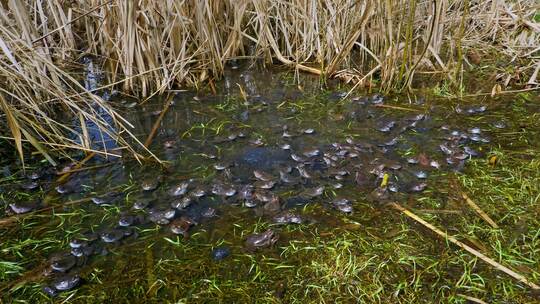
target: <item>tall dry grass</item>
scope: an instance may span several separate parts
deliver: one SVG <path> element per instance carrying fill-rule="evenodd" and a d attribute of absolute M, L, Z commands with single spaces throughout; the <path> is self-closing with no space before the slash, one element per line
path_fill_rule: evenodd
<path fill-rule="evenodd" d="M 483 53 L 498 54 L 520 65 L 516 73 L 498 75 L 507 83 L 518 76 L 533 85 L 538 84 L 540 24 L 534 20 L 540 8 L 536 0 L 509 1 L 439 0 L 426 1 L 404 0 L 201 0 L 98 0 L 76 1 L 46 0 L 3 0 L 0 9 L 0 70 L 2 119 L 22 156 L 22 142 L 26 140 L 52 161 L 51 149 L 72 148 L 90 150 L 87 135 L 70 124 L 60 122 L 55 114 L 59 109 L 69 113 L 80 121 L 91 120 L 133 152 L 139 148 L 128 145 L 130 126 L 108 103 L 84 89 L 70 67 L 84 54 L 91 54 L 100 59 L 109 85 L 148 97 L 179 85 L 197 86 L 210 78 L 217 78 L 222 74 L 226 60 L 242 56 L 258 56 L 270 62 L 285 64 L 296 70 L 318 74 L 322 77 L 336 77 L 362 85 L 377 79 L 382 90 L 399 90 L 409 87 L 418 72 L 427 71 L 441 74 L 457 85 L 462 81 L 464 70 Z M 95 112 L 95 103 L 114 118 L 115 128 L 111 130 Z M 65 135 L 74 131 L 81 140 L 74 140 Z"/>

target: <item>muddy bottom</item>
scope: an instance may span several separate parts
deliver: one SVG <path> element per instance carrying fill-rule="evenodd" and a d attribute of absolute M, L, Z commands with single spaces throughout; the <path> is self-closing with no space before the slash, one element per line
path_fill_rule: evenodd
<path fill-rule="evenodd" d="M 408 223 L 387 204 L 396 202 L 417 210 L 432 210 L 433 219 L 446 226 L 453 222 L 452 214 L 463 214 L 452 203 L 462 182 L 470 173 L 469 163 L 485 162 L 487 167 L 499 167 L 500 151 L 538 151 L 538 104 L 514 98 L 449 100 L 427 95 L 414 98 L 373 94 L 347 95 L 346 88 L 335 87 L 329 92 L 319 90 L 316 79 L 303 78 L 303 90 L 298 90 L 285 73 L 230 69 L 219 86 L 217 95 L 188 92 L 177 92 L 150 148 L 162 162 L 148 161 L 141 165 L 135 160 L 94 157 L 63 184 L 56 183 L 60 172 L 72 167 L 67 163 L 57 168 L 35 165 L 24 173 L 15 165 L 5 164 L 1 183 L 4 210 L 2 226 L 2 294 L 19 299 L 51 299 L 58 297 L 87 302 L 123 299 L 159 298 L 169 302 L 184 298 L 204 302 L 238 300 L 267 302 L 299 300 L 318 292 L 321 299 L 340 298 L 344 301 L 363 298 L 370 301 L 390 300 L 392 295 L 430 293 L 417 286 L 403 285 L 418 266 L 429 273 L 429 258 L 444 263 L 448 255 L 459 255 L 428 232 Z M 142 143 L 165 105 L 161 99 L 132 107 L 133 100 L 117 98 L 111 102 L 117 102 Z M 399 251 L 396 247 L 424 246 L 415 253 L 427 259 L 388 267 L 389 277 L 369 275 L 376 269 L 384 270 L 384 256 Z M 447 274 L 427 274 L 423 285 L 440 288 L 446 280 L 461 282 L 464 267 L 447 261 Z M 457 295 L 439 290 L 431 300 Z M 413 261 L 415 249 L 401 259 Z M 309 274 L 298 284 L 298 272 Z M 395 287 L 377 291 L 379 285 Z M 499 274 L 489 272 L 485 277 L 494 278 Z M 239 85 L 246 94 L 245 99 L 239 92 Z"/>

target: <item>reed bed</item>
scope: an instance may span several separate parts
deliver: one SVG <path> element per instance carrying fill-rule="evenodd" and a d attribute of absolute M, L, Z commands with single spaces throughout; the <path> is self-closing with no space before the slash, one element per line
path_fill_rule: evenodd
<path fill-rule="evenodd" d="M 483 56 L 499 57 L 506 65 L 499 68 L 496 85 L 500 89 L 506 86 L 537 86 L 540 67 L 540 7 L 536 0 L 506 1 L 441 0 L 437 1 L 391 0 L 378 1 L 370 0 L 161 0 L 99 0 L 77 1 L 45 0 L 3 0 L 0 6 L 0 81 L 4 84 L 0 90 L 0 102 L 4 137 L 13 140 L 21 156 L 27 142 L 54 163 L 54 156 L 69 149 L 93 150 L 84 125 L 90 120 L 102 130 L 117 139 L 120 147 L 135 153 L 143 151 L 149 153 L 132 135 L 131 125 L 116 112 L 113 105 L 85 88 L 79 74 L 81 58 L 90 55 L 97 59 L 104 72 L 106 88 L 123 90 L 142 97 L 150 97 L 178 86 L 196 87 L 221 76 L 227 61 L 236 58 L 256 57 L 300 71 L 317 74 L 324 78 L 336 77 L 359 86 L 376 84 L 383 91 L 398 91 L 410 88 L 417 73 L 438 73 L 457 88 L 463 87 L 463 76 L 467 68 L 483 64 Z M 114 128 L 97 114 L 98 110 L 107 112 L 113 119 Z M 114 152 L 104 150 L 95 152 L 109 154 Z M 58 111 L 68 115 L 59 116 Z"/>

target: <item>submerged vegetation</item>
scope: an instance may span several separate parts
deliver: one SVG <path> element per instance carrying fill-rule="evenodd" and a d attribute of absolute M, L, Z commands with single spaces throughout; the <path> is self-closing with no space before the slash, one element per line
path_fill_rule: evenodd
<path fill-rule="evenodd" d="M 487 1 L 453 0 L 419 2 L 406 0 L 378 1 L 367 0 L 313 1 L 230 0 L 222 1 L 128 1 L 106 0 L 78 1 L 42 1 L 8 0 L 0 6 L 0 42 L 1 54 L 0 79 L 4 84 L 0 96 L 3 130 L 2 136 L 13 141 L 22 157 L 24 143 L 28 143 L 54 163 L 52 155 L 71 148 L 114 154 L 118 152 L 92 147 L 88 129 L 89 124 L 119 141 L 119 147 L 127 147 L 134 153 L 142 151 L 139 144 L 134 143 L 131 125 L 115 109 L 117 105 L 105 101 L 94 93 L 115 89 L 138 96 L 149 97 L 188 85 L 214 90 L 215 80 L 221 76 L 227 61 L 244 58 L 260 58 L 269 63 L 281 63 L 297 71 L 319 74 L 322 79 L 336 77 L 359 87 L 376 87 L 386 92 L 410 88 L 418 74 L 430 75 L 447 83 L 450 90 L 463 90 L 469 88 L 465 74 L 471 68 L 494 80 L 493 91 L 496 95 L 507 88 L 519 89 L 538 86 L 540 29 L 537 1 Z M 81 84 L 82 59 L 91 56 L 103 70 L 104 86 L 90 88 Z M 102 113 L 107 113 L 110 119 L 105 119 Z"/>

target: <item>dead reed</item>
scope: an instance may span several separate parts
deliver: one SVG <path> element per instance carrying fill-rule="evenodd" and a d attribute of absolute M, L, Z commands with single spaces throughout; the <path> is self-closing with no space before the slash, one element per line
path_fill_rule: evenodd
<path fill-rule="evenodd" d="M 2 0 L 0 8 L 0 80 L 3 85 L 0 90 L 1 122 L 6 125 L 4 136 L 13 139 L 21 157 L 25 140 L 54 164 L 51 151 L 57 152 L 69 148 L 92 151 L 84 123 L 89 120 L 118 140 L 120 145 L 134 153 L 143 147 L 141 143 L 134 144 L 130 124 L 119 115 L 110 104 L 86 90 L 74 72 L 76 64 L 83 55 L 91 54 L 100 60 L 109 86 L 149 97 L 179 85 L 196 86 L 211 78 L 219 78 L 227 60 L 241 56 L 257 56 L 270 62 L 284 64 L 296 70 L 318 74 L 322 77 L 336 77 L 362 85 L 376 84 L 385 91 L 409 88 L 418 72 L 440 73 L 457 87 L 461 87 L 466 68 L 483 64 L 482 56 L 498 56 L 514 67 L 511 71 L 501 66 L 497 85 L 504 87 L 512 83 L 533 86 L 538 85 L 540 41 L 539 5 L 536 0 L 508 1 L 441 0 L 437 1 L 391 0 L 378 1 L 370 0 L 160 0 L 99 0 L 77 1 L 45 0 Z M 96 105 L 113 117 L 115 127 L 111 128 L 96 112 Z M 64 122 L 56 113 L 60 110 L 77 119 L 81 124 Z M 107 154 L 111 151 L 93 151 Z"/>

